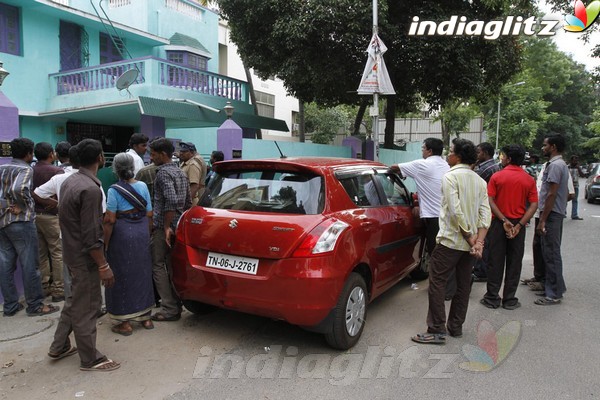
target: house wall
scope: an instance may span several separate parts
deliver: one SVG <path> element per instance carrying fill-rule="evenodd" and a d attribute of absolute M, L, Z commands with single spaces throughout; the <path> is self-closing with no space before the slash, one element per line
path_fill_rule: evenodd
<path fill-rule="evenodd" d="M 284 120 L 291 131 L 292 128 L 292 112 L 298 112 L 299 108 L 297 99 L 288 95 L 282 81 L 276 78 L 274 79 L 261 80 L 251 69 L 252 81 L 254 86 L 254 90 L 264 92 L 275 96 L 274 118 Z M 229 38 L 229 30 L 225 21 L 220 21 L 219 26 L 218 40 L 221 47 L 221 63 L 219 73 L 236 78 L 240 80 L 247 81 L 243 63 L 237 51 L 237 46 Z M 268 130 L 262 130 L 263 137 L 281 137 L 292 138 L 291 132 L 284 132 Z M 299 140 L 294 137 L 293 141 Z"/>

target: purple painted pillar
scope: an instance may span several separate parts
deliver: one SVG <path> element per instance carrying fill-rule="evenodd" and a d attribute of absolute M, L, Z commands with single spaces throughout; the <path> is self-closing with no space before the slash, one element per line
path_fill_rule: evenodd
<path fill-rule="evenodd" d="M 19 120 L 18 109 L 0 90 L 0 128 L 0 142 L 9 142 L 20 136 L 19 129 Z M 17 289 L 20 296 L 24 293 L 23 289 L 22 274 L 20 265 L 18 265 L 14 276 Z M 11 157 L 0 157 L 0 165 L 10 163 L 12 159 Z M 5 302 L 2 295 L 0 292 L 0 303 Z"/>
<path fill-rule="evenodd" d="M 349 136 L 344 139 L 342 143 L 343 146 L 346 146 L 351 148 L 351 157 L 354 158 L 362 159 L 363 158 L 362 149 L 363 141 L 359 138 L 355 136 Z"/>
<path fill-rule="evenodd" d="M 376 152 L 375 146 L 375 142 L 371 139 L 367 139 L 365 143 L 365 150 L 364 159 L 369 160 L 375 160 L 375 150 Z"/>
<path fill-rule="evenodd" d="M 224 160 L 230 160 L 236 158 L 242 158 L 243 132 L 242 128 L 236 124 L 233 120 L 227 119 L 217 130 L 217 149 L 223 152 L 224 156 Z"/>
<path fill-rule="evenodd" d="M 20 136 L 19 129 L 19 120 L 18 109 L 0 90 L 0 142 L 9 142 Z M 10 157 L 0 157 L 0 165 L 10 163 L 11 159 Z"/>
<path fill-rule="evenodd" d="M 166 129 L 165 124 L 165 119 L 161 117 L 150 116 L 146 115 L 141 115 L 141 133 L 145 134 L 150 140 L 157 137 L 165 137 L 165 133 Z"/>

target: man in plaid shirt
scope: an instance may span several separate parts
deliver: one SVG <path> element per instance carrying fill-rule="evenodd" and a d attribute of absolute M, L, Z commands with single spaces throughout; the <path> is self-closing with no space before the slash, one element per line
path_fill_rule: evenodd
<path fill-rule="evenodd" d="M 154 314 L 151 320 L 158 321 L 178 321 L 181 314 L 181 306 L 178 297 L 173 288 L 171 281 L 172 272 L 171 261 L 171 247 L 175 238 L 175 230 L 177 222 L 184 211 L 191 207 L 191 194 L 187 178 L 183 171 L 172 162 L 171 158 L 174 151 L 174 145 L 166 138 L 158 138 L 150 143 L 151 154 L 154 164 L 158 165 L 154 187 L 154 206 L 152 243 L 153 277 L 156 288 L 161 299 L 161 311 Z"/>

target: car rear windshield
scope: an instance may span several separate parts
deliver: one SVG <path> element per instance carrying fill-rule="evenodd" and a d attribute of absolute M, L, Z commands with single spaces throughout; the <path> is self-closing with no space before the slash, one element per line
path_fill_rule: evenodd
<path fill-rule="evenodd" d="M 319 214 L 323 211 L 324 203 L 324 190 L 322 176 L 299 173 L 268 170 L 254 170 L 252 171 L 228 171 L 222 174 L 218 174 L 211 182 L 200 202 L 201 206 L 210 208 L 277 213 L 302 214 Z"/>

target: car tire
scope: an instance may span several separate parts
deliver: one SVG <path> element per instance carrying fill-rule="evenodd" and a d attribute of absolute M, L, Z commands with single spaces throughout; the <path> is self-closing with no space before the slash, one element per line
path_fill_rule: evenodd
<path fill-rule="evenodd" d="M 354 346 L 359 340 L 364 328 L 366 322 L 368 294 L 365 282 L 362 276 L 357 273 L 351 273 L 345 284 L 336 306 L 333 311 L 333 320 L 330 332 L 326 333 L 325 337 L 328 344 L 335 349 L 346 350 Z"/>
<path fill-rule="evenodd" d="M 210 313 L 216 310 L 217 307 L 200 302 L 196 301 L 188 300 L 181 300 L 186 309 L 192 313 L 198 315 L 202 315 Z"/>
<path fill-rule="evenodd" d="M 415 269 L 410 272 L 410 278 L 417 280 L 426 280 L 429 276 L 429 262 L 430 256 L 426 249 L 425 245 L 423 247 L 421 257 L 419 264 Z"/>
<path fill-rule="evenodd" d="M 588 204 L 593 204 L 594 202 L 594 198 L 590 196 L 588 196 L 587 199 Z"/>

